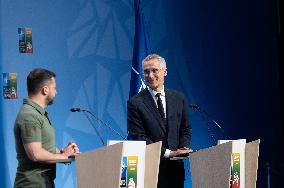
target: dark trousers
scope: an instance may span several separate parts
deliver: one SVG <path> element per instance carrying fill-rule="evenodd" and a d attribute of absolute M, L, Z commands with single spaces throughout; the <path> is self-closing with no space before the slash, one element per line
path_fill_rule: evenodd
<path fill-rule="evenodd" d="M 29 174 L 28 175 L 20 172 L 17 172 L 16 177 L 13 188 L 55 188 L 55 185 L 53 179 L 46 175 L 42 173 L 38 173 L 31 178 L 31 176 L 28 176 Z"/>
<path fill-rule="evenodd" d="M 161 159 L 160 163 L 158 181 L 158 188 L 184 188 L 184 180 L 185 178 L 184 165 L 183 161 L 179 161 L 167 160 Z"/>

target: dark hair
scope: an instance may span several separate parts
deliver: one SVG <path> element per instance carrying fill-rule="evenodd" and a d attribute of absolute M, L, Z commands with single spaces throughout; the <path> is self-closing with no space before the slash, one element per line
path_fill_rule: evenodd
<path fill-rule="evenodd" d="M 28 93 L 29 95 L 33 95 L 37 93 L 44 85 L 45 84 L 49 81 L 54 77 L 55 79 L 56 75 L 54 72 L 41 68 L 37 68 L 33 70 L 32 70 L 27 77 L 27 87 Z"/>

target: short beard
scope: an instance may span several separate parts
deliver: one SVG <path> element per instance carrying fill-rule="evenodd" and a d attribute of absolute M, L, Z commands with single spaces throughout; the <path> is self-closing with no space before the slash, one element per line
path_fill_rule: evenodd
<path fill-rule="evenodd" d="M 47 97 L 46 100 L 47 107 L 48 105 L 52 105 L 54 101 L 54 99 L 49 99 L 51 98 Z"/>
<path fill-rule="evenodd" d="M 47 105 L 52 105 L 54 101 L 53 98 L 52 100 L 48 101 Z"/>

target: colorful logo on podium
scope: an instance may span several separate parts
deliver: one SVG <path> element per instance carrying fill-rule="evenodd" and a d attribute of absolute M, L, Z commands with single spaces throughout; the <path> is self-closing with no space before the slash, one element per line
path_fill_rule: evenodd
<path fill-rule="evenodd" d="M 121 177 L 120 184 L 120 188 L 136 188 L 137 182 L 137 176 L 138 160 L 138 156 L 124 156 L 122 162 Z"/>
<path fill-rule="evenodd" d="M 232 153 L 232 161 L 233 165 L 232 163 L 231 179 L 231 186 L 229 187 L 234 188 L 240 188 L 240 153 Z"/>

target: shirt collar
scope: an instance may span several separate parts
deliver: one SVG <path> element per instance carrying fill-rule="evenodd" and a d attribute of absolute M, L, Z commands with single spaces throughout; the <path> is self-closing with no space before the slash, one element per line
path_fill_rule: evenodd
<path fill-rule="evenodd" d="M 23 100 L 23 104 L 26 104 L 31 106 L 35 108 L 40 114 L 45 115 L 47 114 L 47 111 L 39 105 L 31 100 L 32 99 L 27 98 Z"/>
<path fill-rule="evenodd" d="M 161 93 L 161 96 L 165 97 L 165 93 L 164 86 L 163 86 L 161 91 L 159 92 L 156 91 L 151 89 L 151 88 L 147 86 L 147 88 L 152 96 L 152 97 L 156 97 L 157 92 L 158 93 Z"/>

